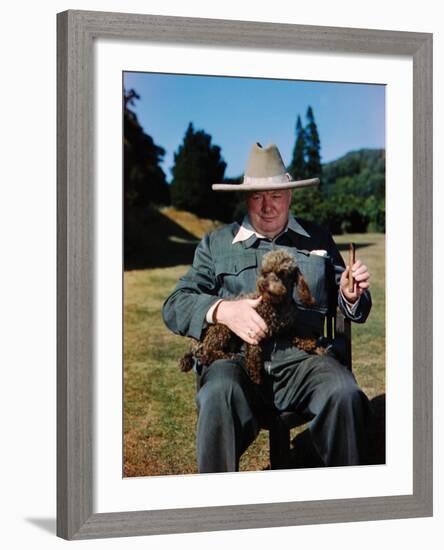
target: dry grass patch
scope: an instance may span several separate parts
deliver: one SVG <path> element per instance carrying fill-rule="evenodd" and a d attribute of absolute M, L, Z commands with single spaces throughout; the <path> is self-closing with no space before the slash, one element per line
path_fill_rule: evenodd
<path fill-rule="evenodd" d="M 177 210 L 173 207 L 165 207 L 159 210 L 164 215 L 190 233 L 199 239 L 203 237 L 208 232 L 222 225 L 220 222 L 201 218 L 190 212 Z"/>

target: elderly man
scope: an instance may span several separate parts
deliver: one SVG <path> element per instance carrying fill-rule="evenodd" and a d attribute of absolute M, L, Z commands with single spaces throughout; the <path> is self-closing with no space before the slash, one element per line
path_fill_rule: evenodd
<path fill-rule="evenodd" d="M 248 214 L 240 224 L 236 222 L 205 235 L 197 247 L 192 267 L 181 279 L 163 305 L 163 317 L 166 324 L 174 333 L 199 339 L 205 326 L 215 322 L 224 324 L 246 342 L 254 344 L 267 337 L 267 326 L 256 310 L 258 300 L 233 298 L 253 291 L 263 255 L 273 249 L 285 249 L 293 254 L 315 300 L 314 306 L 298 305 L 298 324 L 307 336 L 322 336 L 326 313 L 337 306 L 354 322 L 364 323 L 370 311 L 369 272 L 359 260 L 351 267 L 355 283 L 351 292 L 348 285 L 348 271 L 330 234 L 318 225 L 294 219 L 289 210 L 293 189 L 313 184 L 316 180 L 294 181 L 287 172 L 276 145 L 263 147 L 256 142 L 251 151 L 243 181 L 240 185 L 213 184 L 214 191 L 246 191 Z M 240 456 L 254 440 L 260 430 L 258 418 L 262 408 L 272 406 L 281 411 L 295 411 L 307 416 L 313 443 L 326 466 L 355 465 L 365 462 L 368 400 L 358 386 L 352 373 L 332 355 L 311 355 L 281 339 L 267 339 L 266 377 L 260 386 L 253 384 L 246 373 L 241 352 L 237 360 L 219 360 L 210 365 L 196 365 L 200 386 L 196 398 L 199 412 L 197 428 L 198 472 L 238 471 Z"/>

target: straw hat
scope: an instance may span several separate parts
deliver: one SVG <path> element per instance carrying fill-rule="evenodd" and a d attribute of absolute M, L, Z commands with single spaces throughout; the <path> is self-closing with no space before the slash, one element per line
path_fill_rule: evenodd
<path fill-rule="evenodd" d="M 242 183 L 238 184 L 229 184 L 219 183 L 211 185 L 214 191 L 264 191 L 281 189 L 298 188 L 313 186 L 319 184 L 319 179 L 315 178 L 295 181 L 286 169 L 279 151 L 275 144 L 271 144 L 263 148 L 260 143 L 255 143 L 252 148 L 250 154 Z"/>

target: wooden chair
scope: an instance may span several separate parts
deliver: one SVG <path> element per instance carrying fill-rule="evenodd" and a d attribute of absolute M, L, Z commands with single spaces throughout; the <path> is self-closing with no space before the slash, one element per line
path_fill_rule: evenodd
<path fill-rule="evenodd" d="M 290 430 L 306 423 L 309 419 L 298 413 L 288 412 L 279 413 L 276 409 L 265 412 L 261 420 L 261 428 L 265 429 L 269 431 L 269 442 L 270 464 L 270 469 L 281 469 L 288 468 L 290 464 Z M 325 326 L 325 336 L 329 339 L 334 339 L 335 345 L 335 350 L 338 354 L 342 363 L 350 369 L 352 368 L 351 327 L 351 323 L 338 308 L 334 315 L 327 316 Z"/>

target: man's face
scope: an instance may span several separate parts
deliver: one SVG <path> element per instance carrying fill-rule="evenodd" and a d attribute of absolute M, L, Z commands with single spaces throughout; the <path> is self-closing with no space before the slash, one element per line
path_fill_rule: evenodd
<path fill-rule="evenodd" d="M 248 195 L 247 201 L 248 213 L 250 221 L 256 231 L 270 238 L 277 236 L 285 227 L 288 219 L 289 208 L 291 201 L 291 189 L 282 190 L 253 192 Z"/>

